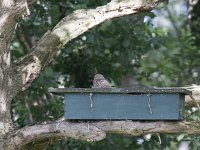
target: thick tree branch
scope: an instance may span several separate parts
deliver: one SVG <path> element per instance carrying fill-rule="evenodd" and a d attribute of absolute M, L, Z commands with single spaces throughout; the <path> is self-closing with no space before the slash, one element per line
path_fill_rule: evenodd
<path fill-rule="evenodd" d="M 91 28 L 101 23 L 106 20 L 116 17 L 132 14 L 139 13 L 139 12 L 152 10 L 153 8 L 159 4 L 159 0 L 147 0 L 149 1 L 143 0 L 126 0 L 122 1 L 114 0 L 106 5 L 99 7 L 95 9 L 85 10 L 79 10 L 66 17 L 57 24 L 55 28 L 51 31 L 47 31 L 46 33 L 33 48 L 31 53 L 25 56 L 22 60 L 18 61 L 17 66 L 19 80 L 21 81 L 22 85 L 19 90 L 27 88 L 34 79 L 38 76 L 41 71 L 52 59 L 55 53 L 68 42 L 73 39 L 85 32 Z"/>
<path fill-rule="evenodd" d="M 51 139 L 56 137 L 57 139 L 58 140 L 67 137 L 69 137 L 82 140 L 93 141 L 98 141 L 104 139 L 106 135 L 102 130 L 97 127 L 93 125 L 89 126 L 89 124 L 85 123 L 73 123 L 62 121 L 64 122 L 57 122 L 49 124 L 39 125 L 29 126 L 31 127 L 25 127 L 17 131 L 13 136 L 12 141 L 13 141 L 17 148 L 21 148 L 21 146 L 29 144 L 31 142 L 35 143 L 35 142 L 39 140 L 46 139 L 52 140 Z"/>
<path fill-rule="evenodd" d="M 18 149 L 25 145 L 32 143 L 32 146 L 39 141 L 46 139 L 50 141 L 53 137 L 59 140 L 63 138 L 69 137 L 82 140 L 93 141 L 98 141 L 104 139 L 107 133 L 117 133 L 130 135 L 137 136 L 149 133 L 175 133 L 200 134 L 200 128 L 198 122 L 190 122 L 190 123 L 182 121 L 183 122 L 175 122 L 165 121 L 155 122 L 121 121 L 111 121 L 113 122 L 107 121 L 100 122 L 84 123 L 76 123 L 61 121 L 63 122 L 57 122 L 49 124 L 41 125 L 36 125 L 28 127 L 25 127 L 19 130 L 12 135 L 13 145 L 14 143 Z"/>
<path fill-rule="evenodd" d="M 200 86 L 196 85 L 195 85 L 188 87 L 183 87 L 185 88 L 191 91 L 192 91 L 192 96 L 194 99 L 193 101 L 190 95 L 189 97 L 188 94 L 185 98 L 185 101 L 187 106 L 196 106 L 196 103 L 200 104 Z"/>

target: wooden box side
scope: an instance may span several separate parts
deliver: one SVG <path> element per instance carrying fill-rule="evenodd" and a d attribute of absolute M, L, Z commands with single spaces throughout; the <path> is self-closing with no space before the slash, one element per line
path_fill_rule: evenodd
<path fill-rule="evenodd" d="M 109 119 L 118 120 L 124 119 L 137 120 L 179 120 L 183 118 L 182 115 L 184 100 L 183 96 L 179 96 L 183 94 L 125 94 L 123 93 L 119 94 L 107 93 L 109 94 L 101 93 L 93 93 L 91 96 L 90 93 L 69 93 L 65 95 L 65 118 L 68 119 L 94 120 L 111 120 Z"/>

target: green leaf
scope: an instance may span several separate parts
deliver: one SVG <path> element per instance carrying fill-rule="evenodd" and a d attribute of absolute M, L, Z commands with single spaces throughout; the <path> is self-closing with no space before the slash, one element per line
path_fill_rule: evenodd
<path fill-rule="evenodd" d="M 177 139 L 179 142 L 183 140 L 185 136 L 185 134 L 180 134 L 177 138 Z"/>

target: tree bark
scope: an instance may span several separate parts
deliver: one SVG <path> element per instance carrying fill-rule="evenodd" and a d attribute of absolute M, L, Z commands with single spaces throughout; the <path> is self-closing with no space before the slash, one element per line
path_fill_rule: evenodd
<path fill-rule="evenodd" d="M 13 97 L 14 89 L 13 87 L 15 87 L 14 82 L 13 73 L 12 68 L 10 62 L 10 53 L 8 52 L 3 52 L 5 53 L 1 53 L 0 58 L 1 62 L 0 63 L 0 149 L 2 149 L 7 146 L 6 145 L 4 142 L 4 138 L 5 134 L 13 130 L 13 124 L 11 118 L 11 101 Z M 2 48 L 0 45 L 0 49 Z"/>
<path fill-rule="evenodd" d="M 14 1 L 10 0 L 2 0 L 0 4 L 0 33 L 0 149 L 5 150 L 3 149 L 8 149 L 8 143 L 10 139 L 6 138 L 6 134 L 12 131 L 14 126 L 11 119 L 11 101 L 14 95 L 15 91 L 16 83 L 14 77 L 14 71 L 11 63 L 10 54 L 10 44 L 15 27 L 16 21 L 15 23 L 14 17 L 16 16 L 15 12 L 19 10 L 20 9 L 16 9 L 12 11 L 11 11 L 14 4 Z"/>
<path fill-rule="evenodd" d="M 130 135 L 134 136 L 138 136 L 143 135 L 149 133 L 163 133 L 178 134 L 182 133 L 193 134 L 200 134 L 200 128 L 198 122 L 174 121 L 157 121 L 143 122 L 127 120 L 128 121 L 108 121 L 90 122 L 75 123 L 63 121 L 61 122 L 56 122 L 48 124 L 40 125 L 36 125 L 28 127 L 25 127 L 16 131 L 12 136 L 12 144 L 19 148 L 27 149 L 29 147 L 36 149 L 39 140 L 40 145 L 42 140 L 47 139 L 43 141 L 46 145 L 51 144 L 60 140 L 64 138 L 72 138 L 81 140 L 85 140 L 89 142 L 99 141 L 105 138 L 107 133 L 113 133 Z"/>
<path fill-rule="evenodd" d="M 186 106 L 190 107 L 191 106 L 197 106 L 197 103 L 200 104 L 200 86 L 196 85 L 192 85 L 194 86 L 182 87 L 188 90 L 192 91 L 192 95 L 186 95 L 185 99 L 186 105 Z"/>

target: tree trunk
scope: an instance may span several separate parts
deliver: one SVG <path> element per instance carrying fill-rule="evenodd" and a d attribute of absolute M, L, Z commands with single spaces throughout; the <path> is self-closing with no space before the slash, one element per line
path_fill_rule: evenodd
<path fill-rule="evenodd" d="M 6 138 L 6 134 L 12 131 L 13 129 L 13 124 L 11 118 L 11 101 L 13 97 L 13 93 L 14 81 L 12 75 L 13 73 L 12 68 L 10 62 L 10 52 L 2 52 L 0 56 L 0 149 L 2 150 L 7 149 L 7 146 L 9 142 Z M 2 49 L 2 44 L 1 47 Z"/>
<path fill-rule="evenodd" d="M 12 1 L 5 1 L 3 0 L 1 5 L 0 6 L 4 8 L 5 5 L 5 9 L 2 10 L 4 11 L 0 11 L 0 150 L 2 150 L 7 149 L 12 150 L 12 144 L 10 144 L 9 140 L 7 137 L 8 133 L 10 133 L 14 128 L 14 126 L 11 119 L 11 101 L 15 94 L 14 89 L 16 84 L 14 77 L 14 72 L 11 61 L 10 52 L 10 41 L 11 41 L 15 26 L 15 21 L 11 18 L 12 21 L 8 22 L 7 21 L 8 17 L 12 16 L 10 15 L 6 9 L 7 8 L 11 7 L 13 3 Z"/>

